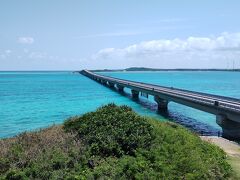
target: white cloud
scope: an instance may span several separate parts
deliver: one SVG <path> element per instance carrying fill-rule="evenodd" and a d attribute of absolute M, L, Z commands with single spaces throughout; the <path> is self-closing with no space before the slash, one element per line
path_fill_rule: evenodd
<path fill-rule="evenodd" d="M 219 36 L 201 37 L 189 37 L 185 39 L 164 39 L 141 42 L 141 43 L 130 45 L 124 48 L 110 48 L 102 49 L 92 56 L 92 61 L 99 61 L 100 59 L 102 64 L 106 63 L 106 65 L 113 64 L 126 67 L 131 66 L 137 66 L 137 65 L 154 67 L 171 68 L 179 68 L 180 66 L 183 68 L 188 66 L 190 67 L 199 68 L 196 66 L 208 67 L 208 66 L 225 67 L 228 61 L 235 60 L 240 60 L 239 53 L 240 55 L 240 33 L 223 33 Z M 112 60 L 115 63 L 111 63 Z"/>
<path fill-rule="evenodd" d="M 18 40 L 19 43 L 24 44 L 33 44 L 34 42 L 34 38 L 32 37 L 19 37 Z"/>

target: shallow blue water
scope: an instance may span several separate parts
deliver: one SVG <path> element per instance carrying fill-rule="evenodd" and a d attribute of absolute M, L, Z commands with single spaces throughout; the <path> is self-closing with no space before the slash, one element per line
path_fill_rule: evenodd
<path fill-rule="evenodd" d="M 149 115 L 157 118 L 160 120 L 166 118 L 179 123 L 196 131 L 201 131 L 206 134 L 216 134 L 221 128 L 216 124 L 214 116 L 197 110 L 173 103 L 169 103 L 169 110 L 168 114 L 158 114 L 156 111 L 157 107 L 152 98 L 148 99 L 141 97 L 139 102 L 135 102 L 130 99 L 129 89 L 126 89 L 126 93 L 122 95 L 91 80 L 81 75 L 68 72 L 0 72 L 0 137 L 7 137 L 15 135 L 21 132 L 45 127 L 54 124 L 62 123 L 66 118 L 95 110 L 99 106 L 112 102 L 120 105 L 125 104 L 130 106 L 136 111 L 143 115 Z M 177 72 L 138 72 L 104 73 L 102 74 L 120 78 L 157 84 L 210 93 L 233 97 L 240 98 L 240 72 Z"/>

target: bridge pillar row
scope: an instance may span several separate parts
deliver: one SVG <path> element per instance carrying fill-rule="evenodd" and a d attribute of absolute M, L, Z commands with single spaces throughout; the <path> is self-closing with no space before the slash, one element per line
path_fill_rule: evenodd
<path fill-rule="evenodd" d="M 155 94 L 154 99 L 157 103 L 158 105 L 158 110 L 162 111 L 163 110 L 167 110 L 168 108 L 168 100 L 163 99 L 156 95 Z"/>
<path fill-rule="evenodd" d="M 115 84 L 108 81 L 108 84 L 110 88 L 114 88 L 114 86 Z"/>
<path fill-rule="evenodd" d="M 105 85 L 108 83 L 104 80 L 101 80 L 101 82 L 104 86 Z"/>
<path fill-rule="evenodd" d="M 124 87 L 118 84 L 117 85 L 118 91 L 123 92 L 124 88 Z"/>
<path fill-rule="evenodd" d="M 223 114 L 220 114 L 216 116 L 216 121 L 217 123 L 222 129 L 223 134 L 221 135 L 225 138 L 232 139 L 240 139 L 240 123 L 233 121 L 227 118 L 227 116 Z"/>
<path fill-rule="evenodd" d="M 138 99 L 139 97 L 139 91 L 133 90 L 134 89 L 131 90 L 132 96 L 133 99 Z"/>

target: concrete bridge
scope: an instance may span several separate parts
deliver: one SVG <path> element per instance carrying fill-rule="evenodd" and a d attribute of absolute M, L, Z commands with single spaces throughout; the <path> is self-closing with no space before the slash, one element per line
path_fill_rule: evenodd
<path fill-rule="evenodd" d="M 159 111 L 166 111 L 168 107 L 168 103 L 172 101 L 173 102 L 188 106 L 193 108 L 207 112 L 216 115 L 216 122 L 222 127 L 223 133 L 223 137 L 231 139 L 240 139 L 240 99 L 238 99 L 227 97 L 209 94 L 179 89 L 171 87 L 167 87 L 145 83 L 137 82 L 115 78 L 94 73 L 90 71 L 86 70 L 82 70 L 80 73 L 94 80 L 99 82 L 112 88 L 116 87 L 119 91 L 123 91 L 125 87 L 131 89 L 132 97 L 134 99 L 139 99 L 139 92 L 154 96 L 154 100 L 157 102 Z"/>

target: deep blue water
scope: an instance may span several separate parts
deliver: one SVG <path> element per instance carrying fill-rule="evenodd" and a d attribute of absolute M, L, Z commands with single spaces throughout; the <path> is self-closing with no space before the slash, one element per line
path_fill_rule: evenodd
<path fill-rule="evenodd" d="M 147 115 L 152 116 L 160 120 L 168 119 L 171 121 L 177 122 L 195 131 L 207 134 L 216 134 L 220 129 L 215 120 L 215 116 L 184 106 L 173 103 L 169 103 L 169 110 L 168 114 L 158 114 L 156 110 L 157 106 L 151 97 L 148 99 L 141 97 L 139 102 L 135 102 L 130 99 L 130 91 L 126 88 L 126 93 L 122 95 L 91 80 L 79 74 L 74 74 L 70 72 L 0 72 L 0 137 L 9 137 L 17 134 L 21 132 L 42 128 L 54 124 L 58 124 L 63 122 L 67 118 L 75 115 L 79 115 L 90 111 L 94 111 L 99 106 L 112 102 L 120 105 L 125 104 L 131 106 L 134 110 L 143 115 Z M 174 72 L 125 72 L 103 73 L 103 74 L 115 77 L 137 81 L 139 81 L 191 90 L 233 97 L 240 98 L 240 72 L 183 72 L 178 71 Z"/>

